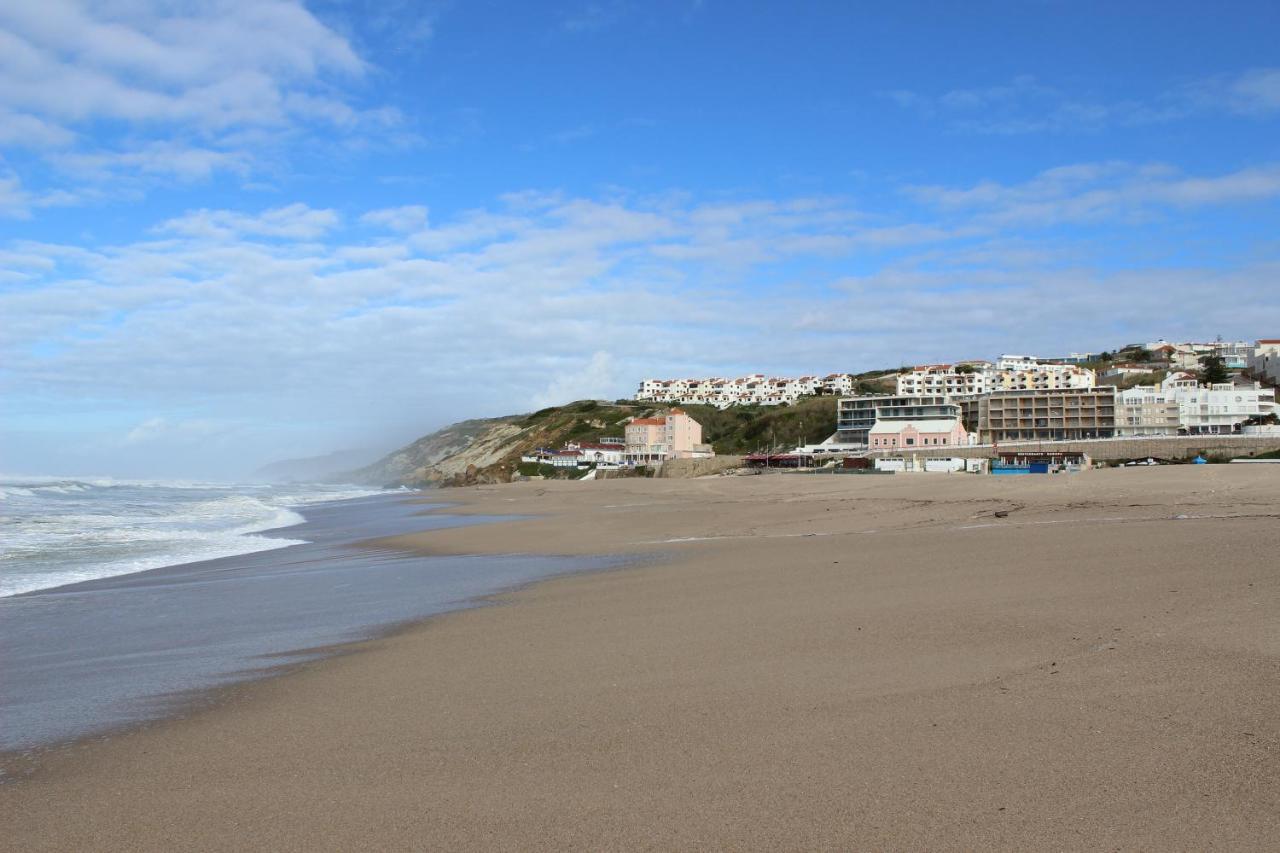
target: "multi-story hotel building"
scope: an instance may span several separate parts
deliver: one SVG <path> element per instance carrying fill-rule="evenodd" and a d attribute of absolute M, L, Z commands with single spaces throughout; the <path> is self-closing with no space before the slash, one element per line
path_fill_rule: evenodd
<path fill-rule="evenodd" d="M 1108 386 L 1087 389 L 1023 390 L 1007 390 L 961 401 L 966 429 L 977 433 L 983 442 L 1035 441 L 1092 439 L 1114 437 L 1116 427 L 1116 407 L 1115 388 Z"/>

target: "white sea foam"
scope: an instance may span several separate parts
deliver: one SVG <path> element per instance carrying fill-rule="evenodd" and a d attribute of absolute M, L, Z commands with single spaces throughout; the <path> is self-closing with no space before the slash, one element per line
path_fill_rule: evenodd
<path fill-rule="evenodd" d="M 380 494 L 383 490 L 327 486 L 294 486 L 284 487 L 187 482 L 127 481 L 104 478 L 24 477 L 0 476 L 0 597 L 82 581 L 125 574 L 171 565 L 287 547 L 303 540 L 259 534 L 303 523 L 304 517 L 293 507 Z"/>

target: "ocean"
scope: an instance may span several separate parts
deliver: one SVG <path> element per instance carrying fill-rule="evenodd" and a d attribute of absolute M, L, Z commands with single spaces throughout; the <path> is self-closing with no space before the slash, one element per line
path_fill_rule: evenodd
<path fill-rule="evenodd" d="M 287 547 L 302 541 L 260 535 L 264 532 L 302 523 L 301 509 L 307 505 L 379 494 L 383 491 L 347 486 L 317 485 L 269 485 L 117 480 L 106 478 L 72 478 L 0 476 L 0 597 L 178 564 Z"/>
<path fill-rule="evenodd" d="M 269 676 L 285 668 L 334 653 L 337 646 L 367 639 L 429 616 L 476 605 L 487 595 L 559 574 L 624 565 L 628 560 L 610 557 L 556 557 L 518 554 L 487 556 L 426 556 L 368 544 L 369 540 L 410 532 L 500 521 L 503 517 L 447 514 L 416 492 L 381 492 L 330 486 L 268 486 L 12 477 L 4 479 L 0 547 L 0 752 L 33 750 L 100 736 L 186 713 L 213 699 L 217 688 Z M 0 785 L 8 781 L 0 763 Z"/>

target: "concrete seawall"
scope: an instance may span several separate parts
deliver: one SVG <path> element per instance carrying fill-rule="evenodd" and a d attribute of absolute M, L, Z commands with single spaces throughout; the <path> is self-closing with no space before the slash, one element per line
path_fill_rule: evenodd
<path fill-rule="evenodd" d="M 1043 450 L 1047 452 L 1084 452 L 1096 461 L 1124 461 L 1151 457 L 1158 459 L 1188 459 L 1200 455 L 1250 456 L 1280 449 L 1280 437 L 1231 435 L 1226 436 L 1147 437 L 1056 442 L 1015 442 L 1001 443 L 997 449 L 990 446 L 964 447 L 925 447 L 888 452 L 891 456 L 911 452 L 924 456 L 945 456 L 971 458 L 994 458 L 997 452 Z"/>
<path fill-rule="evenodd" d="M 726 470 L 743 466 L 743 457 L 739 455 L 725 455 L 701 459 L 674 459 L 665 461 L 659 470 L 657 476 L 663 478 L 690 478 L 719 473 Z"/>

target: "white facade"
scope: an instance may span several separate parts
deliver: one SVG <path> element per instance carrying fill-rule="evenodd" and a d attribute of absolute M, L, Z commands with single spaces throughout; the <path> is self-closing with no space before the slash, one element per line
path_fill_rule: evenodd
<path fill-rule="evenodd" d="M 804 396 L 827 394 L 838 396 L 852 394 L 857 382 L 851 374 L 809 375 L 798 377 L 767 377 L 762 374 L 753 374 L 744 377 L 728 378 L 715 377 L 684 379 L 647 379 L 642 381 L 634 399 L 657 402 L 713 405 L 722 408 L 738 405 L 777 405 L 794 403 Z"/>
<path fill-rule="evenodd" d="M 873 463 L 875 470 L 891 472 L 950 473 L 961 472 L 984 473 L 989 460 L 981 458 L 970 459 L 955 457 L 934 457 L 922 458 L 914 455 L 907 455 L 876 458 Z"/>
<path fill-rule="evenodd" d="M 955 365 L 942 364 L 920 366 L 897 376 L 897 394 L 914 396 L 944 394 L 955 397 L 976 396 L 1003 390 L 1057 390 L 1069 388 L 1094 388 L 1096 383 L 1096 376 L 1092 370 L 1075 365 L 1048 363 L 1026 356 L 1004 355 L 994 366 L 987 362 L 962 362 Z"/>
<path fill-rule="evenodd" d="M 990 384 L 995 375 L 989 363 L 971 364 L 971 371 L 958 372 L 959 365 L 942 364 L 918 366 L 908 372 L 898 374 L 896 391 L 897 395 L 912 396 L 945 394 L 951 396 L 969 396 L 987 393 L 991 388 Z"/>
<path fill-rule="evenodd" d="M 586 444 L 570 442 L 565 445 L 565 450 L 578 452 L 580 461 L 585 464 L 593 464 L 605 466 L 617 466 L 625 463 L 625 444 Z"/>
<path fill-rule="evenodd" d="M 1257 342 L 1248 361 L 1248 369 L 1251 375 L 1258 379 L 1264 379 L 1274 382 L 1280 383 L 1280 339 L 1262 339 Z"/>
<path fill-rule="evenodd" d="M 1067 372 L 1078 369 L 1077 365 L 1060 363 L 1034 356 L 1010 354 L 1003 354 L 998 359 L 995 366 L 997 370 L 1013 371 Z"/>
<path fill-rule="evenodd" d="M 1255 383 L 1240 385 L 1225 383 L 1203 386 L 1190 373 L 1176 372 L 1169 375 L 1160 386 L 1140 386 L 1117 393 L 1117 431 L 1120 435 L 1121 417 L 1148 418 L 1145 424 L 1127 424 L 1134 427 L 1155 425 L 1150 419 L 1163 417 L 1160 412 L 1161 407 L 1176 406 L 1178 414 L 1177 432 L 1191 435 L 1231 433 L 1237 431 L 1242 422 L 1256 416 L 1264 416 L 1276 412 L 1275 391 Z M 1163 433 L 1139 431 L 1126 434 L 1137 435 Z"/>

